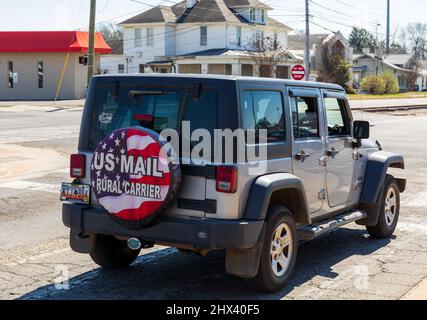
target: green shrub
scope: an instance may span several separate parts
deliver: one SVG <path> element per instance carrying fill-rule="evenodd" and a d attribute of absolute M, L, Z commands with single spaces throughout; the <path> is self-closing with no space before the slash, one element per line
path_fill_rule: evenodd
<path fill-rule="evenodd" d="M 396 77 L 392 71 L 388 71 L 378 76 L 375 75 L 364 78 L 361 83 L 361 88 L 370 94 L 378 95 L 385 94 L 394 94 L 399 93 L 399 86 Z"/>
<path fill-rule="evenodd" d="M 369 76 L 363 79 L 361 83 L 361 88 L 365 91 L 371 94 L 378 95 L 384 94 L 386 89 L 386 83 L 383 77 L 374 75 L 373 76 Z"/>
<path fill-rule="evenodd" d="M 355 88 L 354 90 L 353 87 L 349 85 L 345 85 L 345 87 L 344 88 L 347 94 L 356 94 Z"/>
<path fill-rule="evenodd" d="M 382 76 L 384 80 L 386 85 L 385 89 L 385 93 L 388 94 L 395 94 L 399 93 L 399 85 L 397 80 L 396 77 L 392 71 L 386 71 L 386 72 L 382 74 Z"/>

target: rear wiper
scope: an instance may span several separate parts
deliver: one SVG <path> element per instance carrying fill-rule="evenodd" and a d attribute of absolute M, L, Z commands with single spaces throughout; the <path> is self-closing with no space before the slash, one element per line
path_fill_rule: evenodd
<path fill-rule="evenodd" d="M 133 90 L 129 91 L 129 97 L 134 97 L 146 95 L 161 95 L 166 94 L 162 91 L 157 91 L 139 90 Z"/>

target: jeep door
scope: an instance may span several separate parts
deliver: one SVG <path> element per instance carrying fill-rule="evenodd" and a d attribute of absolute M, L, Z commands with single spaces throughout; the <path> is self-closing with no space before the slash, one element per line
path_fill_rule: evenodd
<path fill-rule="evenodd" d="M 292 114 L 293 132 L 293 171 L 295 175 L 303 181 L 311 215 L 317 213 L 322 209 L 326 196 L 326 189 L 325 182 L 326 168 L 323 164 L 325 149 L 325 134 L 323 126 L 323 115 L 320 111 L 321 100 L 320 95 L 320 90 L 313 88 L 291 88 L 288 90 L 289 96 L 290 110 Z"/>
<path fill-rule="evenodd" d="M 353 197 L 353 182 L 356 182 L 355 178 L 357 173 L 357 160 L 353 160 L 353 143 L 351 126 L 352 122 L 351 112 L 347 101 L 343 92 L 328 91 L 324 89 L 323 94 L 323 101 L 327 133 L 327 183 L 328 199 L 330 207 L 336 209 L 341 209 L 337 206 L 347 207 L 352 205 Z"/>

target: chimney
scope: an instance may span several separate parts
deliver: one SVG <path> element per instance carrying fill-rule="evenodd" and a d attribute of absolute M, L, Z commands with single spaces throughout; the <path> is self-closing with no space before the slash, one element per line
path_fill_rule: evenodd
<path fill-rule="evenodd" d="M 186 8 L 190 9 L 194 7 L 197 4 L 198 0 L 187 0 L 186 3 Z"/>

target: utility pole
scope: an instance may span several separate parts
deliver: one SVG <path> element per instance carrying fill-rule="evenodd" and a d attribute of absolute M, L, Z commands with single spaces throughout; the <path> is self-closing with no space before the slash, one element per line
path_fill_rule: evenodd
<path fill-rule="evenodd" d="M 88 78 L 87 85 L 89 86 L 91 80 L 94 74 L 95 49 L 95 32 L 96 10 L 96 0 L 91 0 L 90 9 L 89 33 L 88 57 Z"/>
<path fill-rule="evenodd" d="M 305 80 L 308 81 L 310 77 L 310 62 L 311 64 L 310 57 L 310 23 L 309 4 L 309 0 L 305 0 L 306 20 L 306 30 L 305 49 L 305 65 L 306 73 Z"/>
<path fill-rule="evenodd" d="M 386 54 L 389 54 L 390 50 L 390 0 L 387 0 L 387 24 L 386 41 Z"/>

